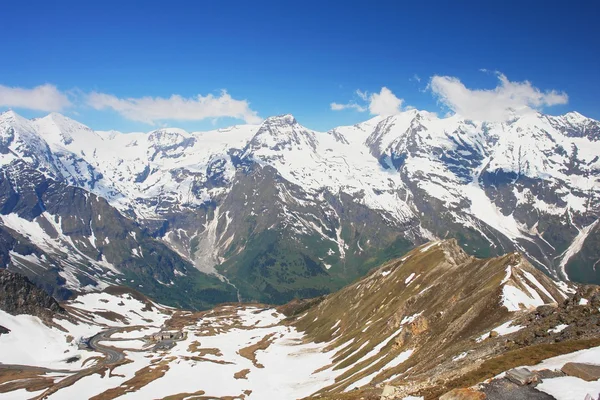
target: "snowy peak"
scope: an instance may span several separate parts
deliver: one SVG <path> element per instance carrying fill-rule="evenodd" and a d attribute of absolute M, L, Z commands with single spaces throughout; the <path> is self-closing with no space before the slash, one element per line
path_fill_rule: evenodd
<path fill-rule="evenodd" d="M 475 254 L 495 254 L 516 250 L 527 252 L 529 259 L 559 275 L 560 249 L 569 248 L 579 232 L 599 217 L 600 178 L 600 124 L 575 113 L 554 117 L 538 114 L 528 114 L 504 123 L 467 120 L 456 115 L 444 119 L 423 111 L 409 110 L 391 116 L 377 117 L 356 125 L 335 128 L 328 132 L 318 132 L 305 128 L 290 114 L 267 118 L 261 125 L 244 125 L 204 132 L 189 132 L 174 128 L 164 128 L 145 133 L 94 132 L 87 127 L 59 114 L 31 121 L 10 112 L 0 115 L 1 165 L 19 159 L 54 179 L 86 189 L 106 199 L 121 211 L 144 219 L 165 218 L 200 207 L 218 207 L 233 192 L 244 197 L 256 197 L 260 183 L 249 183 L 238 191 L 239 175 L 249 167 L 271 168 L 265 179 L 282 179 L 282 185 L 295 185 L 292 197 L 282 188 L 278 192 L 287 201 L 278 217 L 299 232 L 334 238 L 340 249 L 344 249 L 348 234 L 354 235 L 355 252 L 360 255 L 369 239 L 381 246 L 380 237 L 358 240 L 368 227 L 360 215 L 344 216 L 346 208 L 334 203 L 341 198 L 380 216 L 400 235 L 414 245 L 436 237 L 462 237 Z M 306 199 L 327 212 L 327 218 L 307 219 L 297 217 L 290 208 L 308 204 Z M 208 224 L 213 214 L 201 216 L 201 225 Z M 180 229 L 188 230 L 199 225 L 197 221 Z"/>
<path fill-rule="evenodd" d="M 33 122 L 24 118 L 12 111 L 8 111 L 0 115 L 0 165 L 6 165 L 16 161 L 21 161 L 33 166 L 38 169 L 47 173 L 51 173 L 55 172 L 55 168 L 53 164 L 53 156 L 47 143 L 39 134 Z"/>
<path fill-rule="evenodd" d="M 32 120 L 40 123 L 40 125 L 49 124 L 53 124 L 56 128 L 64 130 L 72 131 L 83 130 L 91 130 L 90 128 L 83 124 L 75 120 L 64 115 L 59 113 L 53 112 L 42 118 L 37 118 Z"/>
<path fill-rule="evenodd" d="M 585 121 L 590 120 L 589 118 L 576 111 L 572 111 L 563 115 L 564 118 L 568 120 L 575 121 Z"/>
<path fill-rule="evenodd" d="M 577 137 L 586 138 L 592 141 L 600 141 L 600 122 L 586 117 L 577 112 L 570 112 L 564 115 L 556 117 L 548 116 L 547 118 L 552 125 L 558 130 L 569 137 Z"/>
<path fill-rule="evenodd" d="M 22 118 L 15 112 L 14 111 L 10 109 L 1 113 L 0 114 L 0 122 L 9 121 L 13 121 L 17 119 L 18 118 Z"/>
<path fill-rule="evenodd" d="M 101 138 L 88 127 L 59 113 L 51 113 L 45 117 L 32 120 L 33 124 L 40 135 L 50 144 L 65 146 L 71 145 L 75 140 L 82 141 L 97 140 Z"/>
<path fill-rule="evenodd" d="M 269 117 L 264 121 L 262 125 L 275 126 L 279 126 L 294 125 L 298 124 L 295 118 L 292 114 L 284 114 L 277 116 Z"/>
<path fill-rule="evenodd" d="M 411 147 L 415 150 L 421 146 L 429 132 L 426 126 L 427 122 L 431 120 L 432 116 L 414 109 L 396 114 L 385 118 L 379 121 L 373 129 L 371 134 L 366 138 L 365 143 L 369 148 L 374 157 L 380 157 L 385 154 L 390 155 L 394 153 L 398 155 L 406 151 Z"/>
<path fill-rule="evenodd" d="M 177 144 L 186 139 L 190 138 L 191 136 L 188 132 L 182 129 L 174 128 L 162 128 L 157 130 L 151 131 L 148 135 L 148 140 L 149 142 L 168 146 Z"/>
<path fill-rule="evenodd" d="M 5 129 L 12 128 L 16 130 L 33 131 L 32 121 L 29 120 L 21 116 L 12 110 L 8 110 L 0 114 L 0 126 Z"/>
<path fill-rule="evenodd" d="M 314 132 L 310 131 L 299 124 L 291 114 L 288 114 L 279 116 L 267 118 L 260 127 L 250 142 L 245 152 L 246 154 L 253 153 L 260 156 L 269 157 L 274 155 L 266 153 L 297 150 L 316 150 L 317 143 Z"/>

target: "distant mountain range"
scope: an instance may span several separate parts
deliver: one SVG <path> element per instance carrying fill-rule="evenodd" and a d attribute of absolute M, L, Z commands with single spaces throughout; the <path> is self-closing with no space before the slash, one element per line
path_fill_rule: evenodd
<path fill-rule="evenodd" d="M 167 127 L 147 133 L 98 132 L 57 113 L 28 121 L 10 110 L 0 115 L 0 265 L 22 273 L 59 298 L 115 283 L 131 286 L 166 304 L 200 308 L 235 299 L 282 303 L 298 297 L 312 297 L 331 292 L 366 274 L 371 268 L 434 238 L 455 238 L 468 253 L 484 258 L 519 250 L 536 267 L 554 278 L 600 284 L 600 123 L 574 112 L 557 117 L 534 113 L 502 123 L 466 120 L 457 115 L 443 119 L 422 111 L 412 110 L 325 132 L 310 131 L 289 115 L 268 118 L 261 125 L 245 125 L 205 132 L 191 132 Z"/>

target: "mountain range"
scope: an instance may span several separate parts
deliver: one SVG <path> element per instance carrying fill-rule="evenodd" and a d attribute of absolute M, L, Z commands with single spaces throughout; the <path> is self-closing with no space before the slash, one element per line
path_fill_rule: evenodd
<path fill-rule="evenodd" d="M 57 113 L 29 121 L 10 110 L 0 115 L 0 266 L 22 273 L 60 299 L 113 284 L 128 285 L 165 304 L 204 309 L 218 303 L 240 300 L 282 304 L 290 300 L 324 295 L 360 278 L 374 267 L 428 241 L 453 238 L 470 256 L 489 257 L 519 251 L 537 268 L 555 279 L 600 284 L 600 123 L 575 112 L 556 117 L 533 112 L 504 122 L 473 121 L 457 115 L 443 118 L 413 109 L 392 116 L 377 117 L 356 125 L 319 132 L 302 127 L 291 114 L 268 118 L 258 125 L 241 125 L 205 132 L 192 132 L 166 127 L 142 134 L 95 130 Z"/>

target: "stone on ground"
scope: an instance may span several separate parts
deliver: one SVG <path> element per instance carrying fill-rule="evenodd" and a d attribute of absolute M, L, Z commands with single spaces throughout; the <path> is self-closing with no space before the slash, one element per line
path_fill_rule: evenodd
<path fill-rule="evenodd" d="M 535 374 L 526 368 L 516 368 L 506 372 L 506 378 L 512 382 L 521 385 L 527 385 L 537 380 Z"/>
<path fill-rule="evenodd" d="M 580 363 L 569 362 L 564 365 L 561 370 L 567 375 L 577 377 L 586 381 L 596 381 L 600 379 L 600 365 Z"/>

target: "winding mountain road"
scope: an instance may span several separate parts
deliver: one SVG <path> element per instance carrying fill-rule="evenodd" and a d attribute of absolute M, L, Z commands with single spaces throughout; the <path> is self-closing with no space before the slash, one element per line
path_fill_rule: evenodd
<path fill-rule="evenodd" d="M 115 333 L 123 329 L 118 327 L 116 328 L 111 328 L 100 332 L 90 338 L 88 343 L 91 349 L 102 353 L 105 355 L 105 359 L 101 362 L 105 365 L 108 365 L 117 363 L 121 361 L 125 358 L 123 351 L 112 347 L 105 346 L 99 343 L 102 341 L 109 341 L 111 340 L 110 336 Z"/>
<path fill-rule="evenodd" d="M 51 395 L 61 389 L 72 385 L 80 379 L 91 374 L 101 371 L 109 366 L 115 365 L 125 360 L 125 355 L 124 351 L 149 351 L 147 350 L 122 349 L 111 347 L 100 343 L 103 342 L 117 342 L 126 339 L 111 339 L 112 335 L 125 329 L 124 327 L 113 327 L 100 332 L 89 338 L 87 342 L 90 349 L 97 352 L 102 353 L 105 357 L 96 364 L 89 367 L 85 367 L 78 371 L 51 369 L 32 366 L 20 365 L 12 365 L 0 363 L 0 370 L 5 369 L 20 371 L 32 371 L 40 375 L 51 373 L 71 374 L 48 388 L 41 394 L 32 399 L 39 400 L 46 399 Z M 175 345 L 176 340 L 172 339 L 164 339 L 155 344 L 151 350 L 155 351 L 160 350 L 167 350 L 171 348 Z M 131 325 L 127 328 L 132 329 Z"/>

